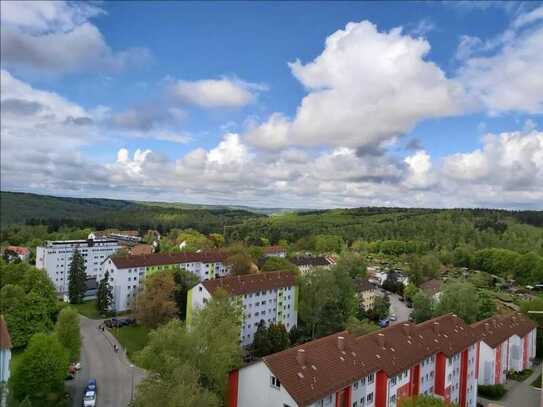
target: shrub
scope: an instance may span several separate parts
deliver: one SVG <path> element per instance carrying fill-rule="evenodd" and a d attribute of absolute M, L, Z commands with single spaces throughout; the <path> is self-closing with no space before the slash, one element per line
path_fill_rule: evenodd
<path fill-rule="evenodd" d="M 479 385 L 478 388 L 478 395 L 489 399 L 498 400 L 502 398 L 505 394 L 507 391 L 503 385 L 501 384 L 497 384 L 499 385 Z"/>

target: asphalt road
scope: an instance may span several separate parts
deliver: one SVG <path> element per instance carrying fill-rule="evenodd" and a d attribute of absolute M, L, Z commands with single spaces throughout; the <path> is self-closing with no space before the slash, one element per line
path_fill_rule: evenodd
<path fill-rule="evenodd" d="M 81 369 L 74 380 L 66 382 L 73 400 L 73 406 L 81 407 L 84 389 L 90 378 L 95 378 L 97 382 L 97 407 L 126 407 L 129 403 L 136 386 L 144 377 L 144 371 L 136 367 L 130 367 L 130 363 L 122 351 L 115 353 L 113 349 L 113 344 L 120 345 L 109 332 L 102 333 L 97 327 L 102 321 L 89 319 L 81 315 L 81 334 L 83 338 L 81 356 Z"/>
<path fill-rule="evenodd" d="M 411 313 L 412 309 L 406 306 L 405 302 L 400 301 L 400 297 L 396 294 L 388 292 L 390 300 L 390 315 L 395 314 L 397 319 L 396 321 L 391 321 L 392 325 L 403 322 L 408 321 L 410 313 Z"/>

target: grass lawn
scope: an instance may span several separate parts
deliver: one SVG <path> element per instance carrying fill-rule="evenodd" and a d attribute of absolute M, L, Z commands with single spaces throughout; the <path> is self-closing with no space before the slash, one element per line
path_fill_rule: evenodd
<path fill-rule="evenodd" d="M 539 388 L 541 388 L 542 377 L 541 373 L 531 384 L 533 386 Z"/>
<path fill-rule="evenodd" d="M 98 313 L 96 309 L 96 303 L 95 299 L 90 301 L 84 302 L 80 304 L 71 304 L 70 306 L 76 309 L 78 313 L 79 313 L 91 319 L 100 319 L 102 318 Z"/>
<path fill-rule="evenodd" d="M 148 334 L 150 330 L 140 325 L 135 326 L 127 326 L 120 328 L 112 328 L 111 331 L 112 333 L 117 339 L 121 344 L 123 348 L 127 350 L 127 355 L 132 362 L 134 354 L 135 353 L 142 349 L 147 343 L 148 339 Z"/>

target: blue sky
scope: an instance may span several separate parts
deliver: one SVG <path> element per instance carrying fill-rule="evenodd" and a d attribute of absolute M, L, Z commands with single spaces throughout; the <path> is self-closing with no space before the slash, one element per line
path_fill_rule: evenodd
<path fill-rule="evenodd" d="M 112 2 L 74 3 L 58 2 L 2 2 L 2 189 L 66 195 L 292 207 L 325 207 L 379 205 L 418 206 L 475 206 L 517 208 L 542 208 L 543 202 L 543 137 L 542 133 L 543 73 L 543 4 L 538 2 L 159 2 Z"/>

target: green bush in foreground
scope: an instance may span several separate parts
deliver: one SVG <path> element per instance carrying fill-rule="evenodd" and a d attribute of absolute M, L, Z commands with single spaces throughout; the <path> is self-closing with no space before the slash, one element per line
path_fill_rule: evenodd
<path fill-rule="evenodd" d="M 501 383 L 497 385 L 478 385 L 478 395 L 489 399 L 498 400 L 502 398 L 506 394 L 507 390 L 505 388 Z"/>

